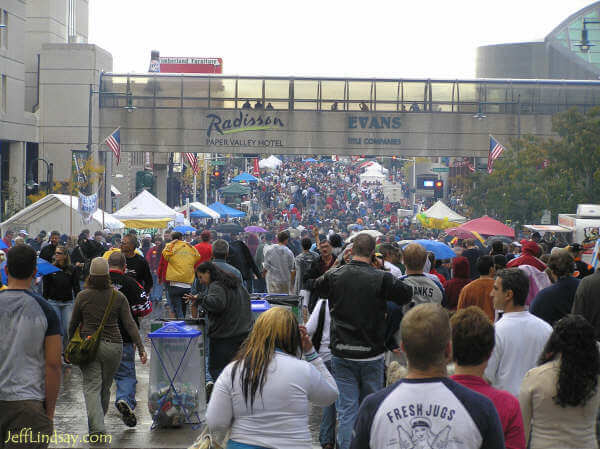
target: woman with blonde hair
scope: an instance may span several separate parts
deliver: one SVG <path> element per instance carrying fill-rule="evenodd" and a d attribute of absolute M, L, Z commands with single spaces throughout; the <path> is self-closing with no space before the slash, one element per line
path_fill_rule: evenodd
<path fill-rule="evenodd" d="M 296 318 L 287 308 L 273 307 L 258 318 L 253 329 L 233 361 L 224 370 L 216 382 L 208 407 L 206 417 L 210 431 L 219 431 L 231 427 L 231 435 L 226 449 L 262 449 L 266 448 L 293 449 L 311 448 L 311 437 L 308 425 L 309 402 L 321 407 L 332 404 L 337 398 L 338 390 L 335 381 L 314 349 L 305 328 L 298 325 Z M 304 351 L 304 360 L 300 359 Z"/>

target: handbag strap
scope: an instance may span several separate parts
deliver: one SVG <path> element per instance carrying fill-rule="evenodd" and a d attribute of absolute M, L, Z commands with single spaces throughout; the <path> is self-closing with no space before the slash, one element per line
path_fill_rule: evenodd
<path fill-rule="evenodd" d="M 101 322 L 99 327 L 96 332 L 97 334 L 101 334 L 102 331 L 106 321 L 112 309 L 116 295 L 116 291 L 113 287 L 111 297 L 108 304 L 107 308 L 105 310 L 104 315 Z"/>

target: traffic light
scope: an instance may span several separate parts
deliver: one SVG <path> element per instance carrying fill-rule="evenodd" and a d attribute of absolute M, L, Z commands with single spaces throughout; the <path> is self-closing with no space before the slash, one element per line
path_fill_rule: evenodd
<path fill-rule="evenodd" d="M 222 179 L 222 175 L 220 171 L 218 170 L 214 170 L 212 176 L 214 180 L 214 186 L 217 188 L 221 187 L 222 183 L 223 183 Z"/>
<path fill-rule="evenodd" d="M 444 184 L 442 180 L 436 180 L 434 184 L 434 197 L 435 199 L 439 199 L 443 198 L 444 194 Z"/>

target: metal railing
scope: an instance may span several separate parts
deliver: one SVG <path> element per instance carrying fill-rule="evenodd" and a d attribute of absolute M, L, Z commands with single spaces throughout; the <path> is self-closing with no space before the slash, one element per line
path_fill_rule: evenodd
<path fill-rule="evenodd" d="M 122 74 L 106 73 L 101 76 L 100 97 L 102 108 L 171 109 L 236 109 L 338 112 L 342 111 L 371 112 L 405 112 L 511 114 L 552 114 L 577 106 L 584 110 L 600 105 L 600 81 L 472 79 L 468 80 L 390 79 L 301 78 L 198 75 L 180 74 Z"/>

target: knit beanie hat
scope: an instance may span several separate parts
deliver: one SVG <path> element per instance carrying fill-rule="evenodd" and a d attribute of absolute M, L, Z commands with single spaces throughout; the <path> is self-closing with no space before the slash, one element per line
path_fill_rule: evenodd
<path fill-rule="evenodd" d="M 108 261 L 101 257 L 95 257 L 91 262 L 89 274 L 93 276 L 109 276 L 109 268 Z"/>

